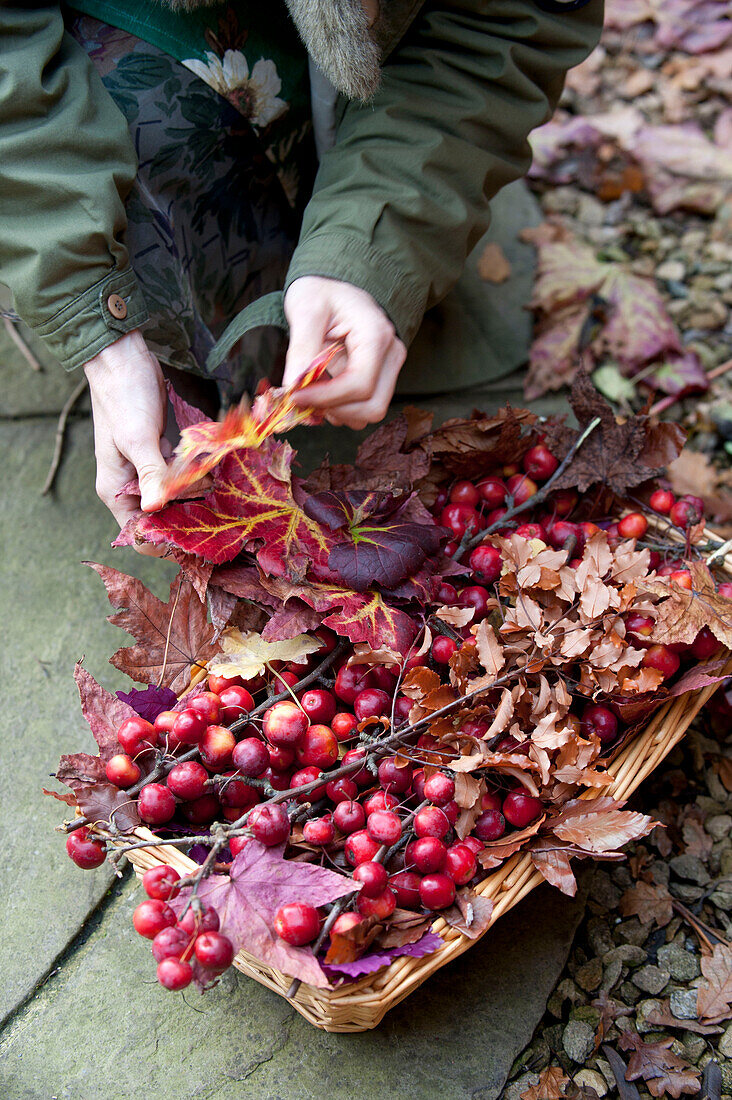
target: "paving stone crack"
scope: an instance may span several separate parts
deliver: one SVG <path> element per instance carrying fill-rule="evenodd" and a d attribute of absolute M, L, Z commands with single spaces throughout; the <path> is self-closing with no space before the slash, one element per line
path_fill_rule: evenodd
<path fill-rule="evenodd" d="M 248 1080 L 264 1065 L 272 1061 L 275 1056 L 284 1050 L 289 1041 L 296 1014 L 295 1008 L 290 1008 L 289 1013 L 280 1028 L 280 1035 L 266 1055 L 250 1063 L 241 1075 L 228 1075 L 230 1080 L 243 1082 Z"/>

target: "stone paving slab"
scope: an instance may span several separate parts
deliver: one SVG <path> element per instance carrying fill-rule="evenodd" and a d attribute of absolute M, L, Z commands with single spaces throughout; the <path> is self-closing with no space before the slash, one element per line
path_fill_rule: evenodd
<path fill-rule="evenodd" d="M 439 972 L 392 1011 L 375 1031 L 351 1035 L 328 1034 L 312 1027 L 281 998 L 243 975 L 227 974 L 219 988 L 202 996 L 192 990 L 180 995 L 165 992 L 153 980 L 153 963 L 147 945 L 132 932 L 131 913 L 141 896 L 141 886 L 128 880 L 115 894 L 98 925 L 0 1035 L 0 1075 L 4 1100 L 111 1100 L 144 1095 L 145 1100 L 255 1100 L 354 1100 L 378 1100 L 403 1093 L 413 1100 L 494 1100 L 500 1093 L 513 1060 L 529 1040 L 567 956 L 583 906 L 546 887 L 538 890 L 508 915 L 478 945 Z"/>

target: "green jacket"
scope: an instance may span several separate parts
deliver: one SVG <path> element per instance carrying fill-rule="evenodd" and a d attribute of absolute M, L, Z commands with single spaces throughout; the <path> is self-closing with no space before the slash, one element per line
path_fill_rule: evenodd
<path fill-rule="evenodd" d="M 543 0 L 383 0 L 371 33 L 382 67 L 380 84 L 370 102 L 339 97 L 335 146 L 324 154 L 285 285 L 304 275 L 322 275 L 352 283 L 369 292 L 391 318 L 400 337 L 410 344 L 428 308 L 441 300 L 459 279 L 469 253 L 490 224 L 489 201 L 501 187 L 526 173 L 530 158 L 527 134 L 548 119 L 560 95 L 566 71 L 586 57 L 600 37 L 603 0 L 577 4 Z M 4 2 L 0 5 L 0 280 L 11 288 L 18 312 L 68 370 L 76 367 L 146 319 L 146 308 L 124 248 L 125 200 L 137 167 L 125 121 L 81 48 L 66 34 L 58 3 Z M 317 28 L 297 26 L 322 67 L 333 60 L 318 54 Z M 107 304 L 116 295 L 126 300 L 126 317 L 115 317 Z M 337 69 L 337 57 L 330 79 L 344 87 Z"/>

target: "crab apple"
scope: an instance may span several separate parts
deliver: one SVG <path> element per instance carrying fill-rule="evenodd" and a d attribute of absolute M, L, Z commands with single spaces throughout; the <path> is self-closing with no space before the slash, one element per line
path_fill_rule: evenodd
<path fill-rule="evenodd" d="M 503 836 L 506 830 L 506 823 L 503 814 L 497 809 L 488 809 L 483 811 L 476 821 L 473 830 L 476 836 L 480 841 L 487 842 L 498 839 Z"/>
<path fill-rule="evenodd" d="M 455 790 L 455 784 L 453 779 L 443 773 L 437 772 L 430 776 L 424 783 L 423 794 L 426 799 L 438 806 L 443 806 L 454 798 Z"/>
<path fill-rule="evenodd" d="M 489 810 L 501 810 L 502 798 L 496 791 L 486 791 L 481 797 L 481 801 L 480 805 L 482 811 Z"/>
<path fill-rule="evenodd" d="M 507 494 L 507 490 L 506 485 L 502 479 L 496 478 L 484 478 L 476 486 L 484 504 L 490 509 L 496 508 L 502 505 L 505 501 Z"/>
<path fill-rule="evenodd" d="M 229 847 L 232 857 L 235 858 L 247 845 L 250 841 L 250 838 L 245 836 L 235 836 L 230 838 L 229 843 Z"/>
<path fill-rule="evenodd" d="M 157 825 L 164 824 L 172 818 L 175 812 L 176 805 L 173 793 L 165 786 L 159 783 L 149 783 L 143 787 L 139 794 L 137 806 L 140 817 L 147 823 Z"/>
<path fill-rule="evenodd" d="M 718 585 L 717 591 L 719 595 L 727 599 L 732 599 L 732 582 L 723 582 Z"/>
<path fill-rule="evenodd" d="M 221 692 L 219 697 L 221 705 L 220 721 L 225 724 L 230 724 L 248 714 L 254 707 L 254 700 L 250 692 L 242 686 L 232 686 Z"/>
<path fill-rule="evenodd" d="M 264 713 L 263 728 L 264 734 L 268 741 L 276 746 L 295 747 L 302 739 L 310 724 L 308 717 L 294 702 L 283 701 L 273 705 Z"/>
<path fill-rule="evenodd" d="M 139 904 L 133 912 L 133 924 L 136 931 L 142 936 L 152 940 L 164 928 L 174 926 L 176 922 L 176 913 L 161 899 L 147 899 Z"/>
<path fill-rule="evenodd" d="M 219 722 L 221 711 L 221 701 L 218 694 L 208 691 L 191 698 L 187 707 L 205 719 L 208 725 L 216 724 Z"/>
<path fill-rule="evenodd" d="M 445 815 L 451 826 L 454 826 L 460 812 L 460 808 L 455 800 L 450 800 L 439 807 Z"/>
<path fill-rule="evenodd" d="M 246 687 L 244 679 L 238 675 L 232 676 L 225 676 L 214 673 L 210 673 L 207 682 L 208 690 L 217 695 L 228 688 L 233 686 L 242 687 Z"/>
<path fill-rule="evenodd" d="M 320 769 L 313 765 L 309 765 L 297 771 L 291 777 L 290 782 L 291 788 L 296 788 L 308 785 L 322 778 Z M 306 792 L 298 796 L 297 801 L 301 803 L 311 802 L 315 802 L 326 796 L 326 785 L 315 787 L 311 792 Z"/>
<path fill-rule="evenodd" d="M 677 672 L 680 665 L 680 658 L 670 647 L 663 645 L 653 645 L 645 650 L 641 664 L 646 667 L 654 668 L 661 672 L 665 679 L 669 679 Z"/>
<path fill-rule="evenodd" d="M 482 850 L 484 846 L 483 842 L 471 834 L 458 843 L 468 848 L 472 853 L 476 855 Z"/>
<path fill-rule="evenodd" d="M 376 810 L 368 816 L 367 825 L 367 831 L 369 836 L 380 844 L 385 844 L 389 846 L 395 844 L 402 834 L 402 822 L 397 814 L 387 810 Z"/>
<path fill-rule="evenodd" d="M 158 743 L 164 741 L 165 737 L 171 733 L 175 721 L 179 712 L 171 710 L 160 712 L 154 720 L 153 725 L 157 735 L 157 739 Z"/>
<path fill-rule="evenodd" d="M 180 991 L 188 987 L 193 979 L 193 970 L 190 964 L 174 957 L 166 957 L 158 964 L 156 973 L 157 981 L 166 989 L 170 991 Z"/>
<path fill-rule="evenodd" d="M 447 849 L 444 843 L 435 837 L 427 836 L 418 839 L 410 843 L 405 852 L 405 866 L 409 866 L 424 874 L 440 871 L 445 863 Z"/>
<path fill-rule="evenodd" d="M 279 845 L 288 839 L 290 835 L 290 821 L 286 808 L 281 804 L 268 805 L 264 804 L 254 808 L 249 815 L 248 824 L 252 831 L 254 838 L 262 844 L 268 847 Z"/>
<path fill-rule="evenodd" d="M 691 652 L 694 658 L 698 660 L 704 660 L 714 656 L 721 650 L 722 644 L 714 635 L 706 625 L 700 630 L 691 646 Z"/>
<path fill-rule="evenodd" d="M 581 735 L 588 740 L 593 734 L 604 744 L 615 740 L 618 730 L 618 720 L 614 713 L 604 706 L 591 704 L 584 708 L 581 720 Z"/>
<path fill-rule="evenodd" d="M 296 754 L 294 749 L 282 746 L 274 746 L 266 745 L 269 758 L 269 767 L 276 772 L 285 772 L 294 765 L 296 758 Z"/>
<path fill-rule="evenodd" d="M 327 814 L 322 817 L 306 821 L 303 827 L 303 834 L 306 842 L 318 846 L 327 846 L 333 843 L 335 839 L 336 832 L 331 814 Z"/>
<path fill-rule="evenodd" d="M 444 810 L 436 806 L 427 806 L 417 812 L 414 818 L 413 826 L 416 837 L 435 837 L 441 840 L 445 838 L 450 830 L 451 826 Z"/>
<path fill-rule="evenodd" d="M 106 860 L 106 853 L 104 845 L 91 838 L 87 826 L 82 826 L 69 834 L 66 840 L 66 850 L 68 855 L 75 864 L 82 869 L 93 869 L 101 865 Z"/>
<path fill-rule="evenodd" d="M 569 489 L 556 490 L 551 496 L 551 504 L 554 514 L 559 517 L 565 517 L 571 514 L 577 503 L 578 499 L 578 495 L 575 490 Z"/>
<path fill-rule="evenodd" d="M 288 671 L 278 671 L 273 674 L 273 683 L 274 687 L 277 692 L 286 691 L 287 688 L 294 689 L 301 679 L 296 673 Z"/>
<path fill-rule="evenodd" d="M 299 763 L 304 766 L 312 765 L 322 770 L 331 767 L 338 759 L 339 752 L 337 737 L 327 725 L 316 724 L 309 727 L 305 732 L 296 748 L 296 756 Z"/>
<path fill-rule="evenodd" d="M 492 529 L 498 525 L 509 510 L 505 507 L 499 507 L 489 512 L 486 521 L 487 527 Z M 506 527 L 500 527 L 496 529 L 498 534 L 510 534 L 510 528 Z"/>
<path fill-rule="evenodd" d="M 393 709 L 395 722 L 404 722 L 408 721 L 413 704 L 412 700 L 405 696 L 397 696 L 394 702 Z"/>
<path fill-rule="evenodd" d="M 628 636 L 638 645 L 645 647 L 651 644 L 649 640 L 654 628 L 655 623 L 652 617 L 636 612 L 631 612 L 625 616 L 625 623 Z"/>
<path fill-rule="evenodd" d="M 543 526 L 538 523 L 533 522 L 521 524 L 517 527 L 515 533 L 526 539 L 537 539 L 542 541 L 546 541 L 546 532 Z"/>
<path fill-rule="evenodd" d="M 260 799 L 259 793 L 256 789 L 249 785 L 233 771 L 226 771 L 222 777 L 223 782 L 218 787 L 218 796 L 224 808 L 235 808 L 241 810 L 247 809 L 257 804 Z"/>
<path fill-rule="evenodd" d="M 456 894 L 455 883 L 447 874 L 435 873 L 424 877 L 420 884 L 419 891 L 421 902 L 426 909 L 433 910 L 440 910 L 448 907 L 454 902 Z"/>
<path fill-rule="evenodd" d="M 198 761 L 185 761 L 173 766 L 167 778 L 167 785 L 170 791 L 177 797 L 184 800 L 193 800 L 201 797 L 206 793 L 209 776 L 205 768 Z"/>
<path fill-rule="evenodd" d="M 382 864 L 372 861 L 359 864 L 353 872 L 353 879 L 361 884 L 360 896 L 374 898 L 381 894 L 388 886 L 388 873 Z"/>
<path fill-rule="evenodd" d="M 702 521 L 704 517 L 704 502 L 698 497 L 690 495 L 684 495 L 672 505 L 669 513 L 671 521 L 677 527 L 685 529 L 695 525 Z"/>
<path fill-rule="evenodd" d="M 326 783 L 326 792 L 327 796 L 333 803 L 338 804 L 345 801 L 352 801 L 358 797 L 358 786 L 353 780 L 347 777 L 342 777 Z"/>
<path fill-rule="evenodd" d="M 452 845 L 447 849 L 445 861 L 445 872 L 455 883 L 457 887 L 467 884 L 477 873 L 477 861 L 475 855 L 470 847 L 462 843 L 457 843 Z"/>
<path fill-rule="evenodd" d="M 237 743 L 232 752 L 232 763 L 239 773 L 250 778 L 257 778 L 263 775 L 270 763 L 270 755 L 264 743 L 256 737 L 248 737 Z"/>
<path fill-rule="evenodd" d="M 338 803 L 333 812 L 333 822 L 341 833 L 348 835 L 364 829 L 366 821 L 366 813 L 363 806 L 358 801 L 344 801 Z"/>
<path fill-rule="evenodd" d="M 675 570 L 669 574 L 669 580 L 680 587 L 690 591 L 693 589 L 693 582 L 690 571 L 681 569 L 683 570 Z"/>
<path fill-rule="evenodd" d="M 373 780 L 365 766 L 351 773 L 349 777 L 360 787 L 369 787 Z M 359 760 L 365 760 L 366 756 L 366 751 L 362 748 L 354 748 L 347 751 L 341 760 L 341 766 L 348 766 Z"/>
<path fill-rule="evenodd" d="M 396 809 L 399 804 L 399 799 L 393 795 L 382 789 L 375 792 L 364 802 L 364 809 L 367 817 L 375 812 L 382 811 L 391 811 Z"/>
<path fill-rule="evenodd" d="M 356 718 L 360 721 L 370 717 L 377 717 L 388 715 L 391 709 L 391 697 L 382 689 L 374 687 L 362 690 L 356 695 L 353 705 Z"/>
<path fill-rule="evenodd" d="M 389 876 L 389 888 L 394 892 L 398 907 L 408 909 L 419 909 L 421 905 L 419 890 L 422 879 L 418 873 L 407 870 L 403 870 Z"/>
<path fill-rule="evenodd" d="M 328 726 L 336 713 L 336 700 L 332 693 L 324 689 L 307 689 L 300 697 L 300 704 L 311 722 Z"/>
<path fill-rule="evenodd" d="M 549 543 L 556 549 L 563 549 L 570 539 L 575 539 L 578 550 L 584 542 L 584 533 L 578 524 L 565 520 L 558 520 L 551 524 L 547 532 L 547 538 Z"/>
<path fill-rule="evenodd" d="M 390 698 L 393 696 L 396 686 L 397 680 L 397 673 L 395 669 L 382 665 L 371 667 L 371 673 L 374 683 L 374 687 L 380 689 L 388 694 Z"/>
<path fill-rule="evenodd" d="M 671 509 L 676 501 L 676 497 L 670 490 L 662 489 L 657 489 L 650 495 L 649 502 L 650 506 L 654 511 L 663 515 L 669 515 Z"/>
<path fill-rule="evenodd" d="M 178 921 L 178 927 L 185 931 L 188 935 L 197 935 L 209 931 L 219 931 L 220 922 L 218 914 L 213 906 L 203 906 L 199 909 L 195 909 L 192 905 Z"/>
<path fill-rule="evenodd" d="M 542 813 L 542 802 L 537 798 L 519 791 L 511 791 L 503 801 L 502 811 L 503 815 L 510 824 L 517 828 L 524 828 L 533 822 Z"/>
<path fill-rule="evenodd" d="M 320 659 L 331 653 L 337 646 L 339 639 L 337 634 L 332 630 L 324 626 L 320 626 L 314 631 L 314 635 L 322 645 L 315 656 Z"/>
<path fill-rule="evenodd" d="M 137 755 L 142 751 L 154 747 L 157 743 L 157 732 L 152 724 L 139 716 L 135 716 L 122 723 L 117 731 L 117 739 L 126 754 L 132 757 Z"/>
<path fill-rule="evenodd" d="M 168 901 L 179 893 L 178 882 L 181 876 L 174 868 L 168 865 L 158 865 L 145 871 L 142 877 L 142 885 L 149 898 L 162 901 Z"/>
<path fill-rule="evenodd" d="M 339 712 L 334 715 L 330 725 L 339 742 L 345 741 L 351 739 L 355 734 L 358 722 L 355 715 L 345 712 Z"/>
<path fill-rule="evenodd" d="M 648 529 L 648 522 L 645 516 L 639 512 L 632 512 L 622 517 L 618 522 L 618 532 L 621 538 L 626 539 L 638 539 L 643 537 L 646 533 Z"/>
<path fill-rule="evenodd" d="M 216 931 L 210 931 L 200 934 L 196 939 L 194 949 L 195 955 L 200 964 L 215 972 L 220 973 L 227 969 L 232 963 L 234 956 L 234 948 L 229 938 Z"/>
<path fill-rule="evenodd" d="M 142 773 L 140 767 L 125 752 L 114 756 L 108 761 L 105 767 L 106 778 L 117 787 L 124 788 L 130 787 L 140 779 Z"/>
<path fill-rule="evenodd" d="M 509 494 L 513 499 L 514 505 L 523 504 L 538 492 L 538 486 L 534 480 L 525 474 L 516 473 L 507 479 L 506 484 Z"/>
<path fill-rule="evenodd" d="M 435 637 L 432 643 L 430 653 L 432 659 L 436 664 L 447 665 L 452 655 L 458 650 L 458 644 L 456 640 L 445 635 L 440 635 Z"/>
<path fill-rule="evenodd" d="M 386 792 L 393 794 L 404 794 L 411 787 L 412 769 L 409 765 L 400 767 L 396 756 L 387 756 L 380 763 L 378 767 L 378 775 L 379 783 Z"/>
<path fill-rule="evenodd" d="M 394 912 L 397 902 L 396 894 L 388 886 L 377 897 L 371 897 L 360 892 L 358 897 L 357 904 L 358 911 L 365 917 L 373 916 L 380 920 L 386 920 Z"/>
<path fill-rule="evenodd" d="M 481 500 L 480 493 L 476 486 L 469 480 L 460 480 L 455 483 L 450 491 L 449 498 L 450 503 L 467 505 L 475 509 Z"/>
<path fill-rule="evenodd" d="M 360 914 L 353 912 L 345 912 L 338 916 L 332 926 L 331 931 L 331 937 L 335 935 L 343 935 L 361 923 L 363 918 Z"/>
<path fill-rule="evenodd" d="M 221 807 L 219 800 L 212 794 L 206 794 L 198 798 L 184 803 L 180 809 L 182 814 L 191 825 L 201 825 L 208 824 L 214 821 L 220 813 Z"/>
<path fill-rule="evenodd" d="M 544 444 L 538 444 L 528 450 L 523 459 L 522 464 L 525 472 L 532 478 L 538 481 L 545 481 L 555 473 L 559 464 L 558 460 Z"/>
<path fill-rule="evenodd" d="M 187 708 L 177 713 L 171 732 L 178 742 L 184 744 L 198 744 L 206 731 L 207 723 L 205 719 L 194 711 Z"/>
<path fill-rule="evenodd" d="M 156 962 L 161 962 L 166 958 L 175 958 L 179 959 L 186 950 L 190 942 L 190 938 L 179 926 L 168 926 L 163 928 L 157 933 L 152 942 L 152 953 Z"/>
<path fill-rule="evenodd" d="M 371 670 L 362 665 L 356 666 L 343 665 L 337 674 L 333 690 L 338 698 L 347 705 L 352 706 L 358 693 L 367 688 L 375 686 Z"/>
<path fill-rule="evenodd" d="M 460 540 L 469 529 L 474 532 L 484 527 L 484 520 L 474 507 L 462 504 L 449 504 L 443 510 L 440 516 L 440 525 L 448 529 L 453 535 L 456 540 Z"/>
<path fill-rule="evenodd" d="M 275 915 L 274 926 L 277 934 L 288 943 L 294 946 L 302 946 L 313 941 L 317 937 L 320 927 L 320 917 L 317 909 L 309 904 L 294 902 L 282 906 Z"/>
<path fill-rule="evenodd" d="M 348 862 L 354 867 L 360 864 L 373 861 L 381 846 L 378 842 L 370 837 L 366 829 L 361 829 L 350 833 L 345 845 L 345 855 Z M 342 806 L 348 805 L 344 803 Z"/>
<path fill-rule="evenodd" d="M 479 620 L 485 617 L 488 611 L 489 603 L 491 595 L 487 589 L 481 585 L 473 585 L 462 589 L 459 594 L 459 606 L 464 608 L 473 607 L 475 610 L 475 621 Z"/>
<path fill-rule="evenodd" d="M 236 744 L 236 739 L 233 733 L 224 726 L 214 725 L 209 725 L 206 730 L 199 744 L 199 751 L 202 762 L 210 771 L 222 771 L 232 763 L 232 754 Z"/>
<path fill-rule="evenodd" d="M 442 580 L 436 595 L 436 602 L 443 605 L 453 606 L 457 598 L 457 591 L 451 583 Z"/>

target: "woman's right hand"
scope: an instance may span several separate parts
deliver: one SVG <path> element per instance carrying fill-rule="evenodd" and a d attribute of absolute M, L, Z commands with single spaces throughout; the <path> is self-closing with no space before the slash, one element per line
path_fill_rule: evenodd
<path fill-rule="evenodd" d="M 161 488 L 166 466 L 161 449 L 167 403 L 164 379 L 158 361 L 148 348 L 138 329 L 124 335 L 86 363 L 84 368 L 89 384 L 92 406 L 97 471 L 96 480 L 97 494 L 122 527 L 137 510 L 135 497 L 117 495 L 130 480 L 137 476 L 141 492 L 141 506 L 144 511 L 153 511 L 161 506 Z"/>

